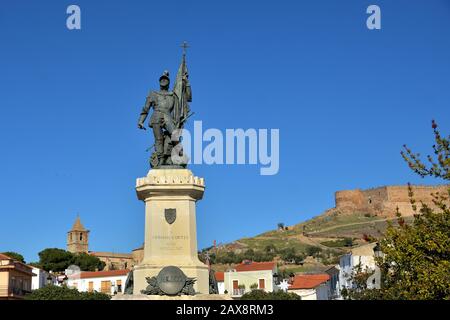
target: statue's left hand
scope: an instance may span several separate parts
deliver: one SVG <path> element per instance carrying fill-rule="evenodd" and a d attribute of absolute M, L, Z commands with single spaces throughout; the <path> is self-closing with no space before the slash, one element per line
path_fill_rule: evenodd
<path fill-rule="evenodd" d="M 144 125 L 145 124 L 139 123 L 138 126 L 139 129 L 147 130 L 146 129 Z"/>

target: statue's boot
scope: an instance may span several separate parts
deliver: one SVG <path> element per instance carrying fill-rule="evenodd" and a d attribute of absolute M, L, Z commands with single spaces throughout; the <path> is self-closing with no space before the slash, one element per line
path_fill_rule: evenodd
<path fill-rule="evenodd" d="M 155 150 L 157 155 L 158 161 L 158 165 L 162 165 L 163 164 L 164 150 L 164 146 L 163 148 L 164 143 L 164 139 L 162 138 L 157 138 L 155 142 Z"/>

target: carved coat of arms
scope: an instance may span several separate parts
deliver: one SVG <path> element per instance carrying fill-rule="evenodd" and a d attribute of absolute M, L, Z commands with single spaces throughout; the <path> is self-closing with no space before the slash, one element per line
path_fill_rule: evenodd
<path fill-rule="evenodd" d="M 175 222 L 176 218 L 176 209 L 165 209 L 165 212 L 164 212 L 167 223 L 172 224 Z"/>

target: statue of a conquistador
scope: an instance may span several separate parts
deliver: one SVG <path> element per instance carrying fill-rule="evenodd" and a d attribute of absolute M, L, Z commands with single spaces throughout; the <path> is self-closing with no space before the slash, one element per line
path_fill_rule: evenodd
<path fill-rule="evenodd" d="M 187 162 L 186 158 L 182 153 L 180 137 L 183 126 L 190 114 L 188 103 L 192 101 L 192 94 L 191 87 L 189 82 L 185 56 L 185 51 L 183 57 L 177 76 L 173 90 L 169 92 L 170 83 L 169 72 L 165 70 L 159 79 L 160 91 L 150 91 L 139 118 L 138 127 L 145 130 L 145 121 L 151 108 L 153 108 L 153 113 L 150 118 L 149 125 L 153 130 L 155 151 L 150 158 L 150 164 L 152 168 L 158 168 L 166 166 L 175 167 L 185 167 Z M 185 43 L 183 49 L 187 47 Z"/>

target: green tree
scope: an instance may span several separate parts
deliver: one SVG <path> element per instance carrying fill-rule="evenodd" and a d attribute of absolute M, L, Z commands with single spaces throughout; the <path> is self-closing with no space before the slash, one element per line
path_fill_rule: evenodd
<path fill-rule="evenodd" d="M 343 288 L 341 292 L 344 299 L 349 300 L 371 300 L 376 299 L 380 297 L 380 292 L 376 289 L 369 289 L 367 284 L 369 279 L 375 272 L 375 271 L 368 268 L 363 268 L 360 262 L 359 264 L 354 267 L 351 274 L 346 276 L 350 278 L 353 286 L 351 289 Z"/>
<path fill-rule="evenodd" d="M 450 180 L 450 157 L 449 159 L 450 151 L 450 135 L 446 137 L 442 137 L 438 129 L 438 126 L 434 120 L 432 122 L 432 127 L 434 134 L 435 145 L 432 145 L 434 156 L 428 155 L 427 158 L 429 165 L 424 164 L 420 157 L 420 154 L 416 154 L 411 151 L 411 149 L 404 145 L 404 150 L 400 153 L 404 159 L 408 164 L 410 168 L 422 177 L 431 176 L 448 181 Z"/>
<path fill-rule="evenodd" d="M 97 257 L 84 253 L 79 253 L 81 254 L 74 254 L 71 261 L 71 264 L 76 265 L 82 270 L 85 271 L 92 271 L 101 270 L 105 267 L 105 263 L 102 261 Z"/>
<path fill-rule="evenodd" d="M 242 255 L 240 260 L 245 260 L 245 259 L 249 260 L 253 260 L 255 255 L 255 251 L 254 250 L 250 248 L 251 249 L 247 249 Z"/>
<path fill-rule="evenodd" d="M 85 253 L 73 254 L 67 251 L 61 249 L 55 248 L 49 248 L 39 252 L 39 256 L 40 260 L 38 264 L 41 268 L 47 271 L 52 271 L 56 272 L 63 271 L 71 265 L 77 265 L 83 271 L 89 271 L 102 270 L 106 264 L 96 257 L 89 255 Z"/>
<path fill-rule="evenodd" d="M 49 285 L 51 286 L 46 286 L 40 289 L 35 290 L 31 293 L 25 296 L 25 299 L 30 300 L 110 300 L 111 297 L 107 294 L 96 292 L 88 293 L 90 292 L 80 292 L 76 289 L 72 289 L 65 286 L 58 287 L 60 286 Z"/>
<path fill-rule="evenodd" d="M 25 263 L 24 257 L 20 254 L 15 252 L 9 251 L 7 252 L 3 252 L 2 254 L 9 256 L 11 258 L 20 262 Z"/>
<path fill-rule="evenodd" d="M 270 244 L 268 245 L 264 248 L 264 251 L 267 253 L 276 253 L 277 251 L 276 246 L 274 244 Z"/>
<path fill-rule="evenodd" d="M 389 299 L 450 299 L 450 210 L 449 205 L 450 187 L 446 194 L 433 194 L 433 202 L 437 209 L 433 209 L 423 203 L 419 210 L 420 214 L 415 214 L 413 223 L 408 226 L 398 211 L 398 226 L 389 225 L 385 237 L 380 244 L 384 257 L 377 259 L 383 275 L 382 288 L 383 297 Z M 405 145 L 402 155 L 409 167 L 422 177 L 431 176 L 448 181 L 450 180 L 450 147 L 450 135 L 446 138 L 441 136 L 436 123 L 432 120 L 432 127 L 434 134 L 433 156 L 427 156 L 429 166 L 425 165 L 420 158 L 420 154 L 415 154 Z M 409 185 L 409 196 L 413 208 L 417 213 L 417 207 L 412 188 Z"/>
<path fill-rule="evenodd" d="M 308 246 L 306 250 L 306 254 L 309 256 L 311 256 L 315 257 L 323 250 L 319 247 L 311 246 Z"/>
<path fill-rule="evenodd" d="M 424 204 L 419 213 L 415 215 L 412 225 L 407 225 L 399 212 L 398 215 L 398 226 L 390 225 L 387 230 L 385 239 L 381 241 L 381 250 L 384 255 L 383 259 L 377 260 L 383 275 L 382 290 L 383 296 L 387 299 L 406 299 L 410 300 L 441 299 L 450 299 L 450 211 L 448 205 L 448 196 L 436 195 L 435 202 L 438 206 L 439 210 L 433 210 Z M 410 190 L 412 202 L 413 198 L 412 188 Z"/>
<path fill-rule="evenodd" d="M 216 257 L 216 261 L 217 263 L 228 264 L 238 263 L 242 261 L 240 255 L 236 255 L 233 251 L 225 251 L 227 252 L 222 252 L 218 253 Z"/>
<path fill-rule="evenodd" d="M 250 289 L 253 290 L 257 290 L 258 288 L 258 284 L 256 283 L 254 283 L 250 285 Z"/>
<path fill-rule="evenodd" d="M 290 248 L 287 248 L 280 253 L 280 258 L 284 261 L 290 263 L 301 264 L 305 258 L 305 257 L 303 254 L 299 253 L 297 253 L 295 249 L 292 247 L 288 247 Z"/>
<path fill-rule="evenodd" d="M 376 258 L 377 264 L 380 268 L 382 277 L 380 290 L 369 290 L 361 286 L 353 289 L 350 296 L 358 289 L 359 299 L 394 299 L 423 300 L 450 299 L 450 188 L 443 194 L 433 194 L 433 201 L 437 210 L 424 204 L 418 209 L 411 186 L 409 186 L 409 194 L 411 203 L 415 212 L 412 224 L 407 224 L 397 209 L 397 225 L 389 224 L 385 236 L 380 242 L 380 248 L 383 253 L 381 257 Z M 422 177 L 429 176 L 440 178 L 446 181 L 450 180 L 449 170 L 450 166 L 449 151 L 450 137 L 444 138 L 439 133 L 437 124 L 433 121 L 432 126 L 434 133 L 435 145 L 433 145 L 434 157 L 428 156 L 428 166 L 423 163 L 419 154 L 415 154 L 405 145 L 401 154 L 411 169 Z"/>
<path fill-rule="evenodd" d="M 73 254 L 62 249 L 54 248 L 48 248 L 38 253 L 40 259 L 39 264 L 44 270 L 48 271 L 52 270 L 53 272 L 63 271 L 72 264 Z"/>
<path fill-rule="evenodd" d="M 271 292 L 266 292 L 263 290 L 256 289 L 244 294 L 240 299 L 241 300 L 301 300 L 300 296 L 294 293 L 289 293 L 281 291 Z"/>
<path fill-rule="evenodd" d="M 344 238 L 344 246 L 347 247 L 352 247 L 353 245 L 353 239 L 348 237 Z"/>

